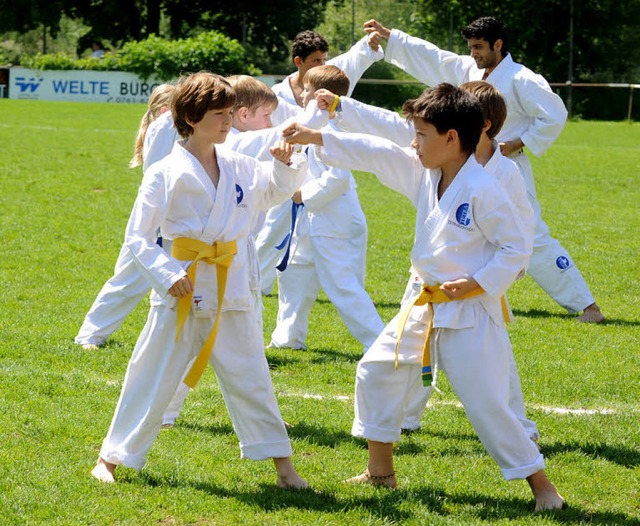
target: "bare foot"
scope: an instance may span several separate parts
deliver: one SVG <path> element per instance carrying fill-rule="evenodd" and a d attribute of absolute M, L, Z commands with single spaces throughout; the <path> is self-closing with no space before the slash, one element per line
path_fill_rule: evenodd
<path fill-rule="evenodd" d="M 554 510 L 559 510 L 565 507 L 565 499 L 558 493 L 556 489 L 546 476 L 543 469 L 526 478 L 529 484 L 536 500 L 535 508 L 535 512 Z"/>
<path fill-rule="evenodd" d="M 109 483 L 115 483 L 114 474 L 116 464 L 114 464 L 107 462 L 100 457 L 99 457 L 96 465 L 91 472 L 91 475 L 98 480 L 102 482 Z"/>
<path fill-rule="evenodd" d="M 580 316 L 577 317 L 577 321 L 585 323 L 599 323 L 604 322 L 605 318 L 597 304 L 593 302 L 593 304 L 587 307 Z"/>
<path fill-rule="evenodd" d="M 309 484 L 296 473 L 293 476 L 289 475 L 285 477 L 285 476 L 278 475 L 276 483 L 277 487 L 284 489 L 304 489 L 309 488 Z"/>
<path fill-rule="evenodd" d="M 277 487 L 284 489 L 304 489 L 309 487 L 309 484 L 297 473 L 289 456 L 285 458 L 273 458 L 276 468 L 278 477 L 276 483 Z"/>
<path fill-rule="evenodd" d="M 174 427 L 174 423 L 167 422 L 169 423 L 163 423 L 161 427 L 161 429 L 170 429 L 170 428 Z"/>
<path fill-rule="evenodd" d="M 94 351 L 99 350 L 99 346 L 95 344 L 87 343 L 88 344 L 83 344 L 82 347 L 85 350 Z"/>
<path fill-rule="evenodd" d="M 344 481 L 345 483 L 352 484 L 367 484 L 376 486 L 380 486 L 392 489 L 396 488 L 397 484 L 394 472 L 389 475 L 383 476 L 374 476 L 370 475 L 368 470 L 367 470 L 360 475 L 350 478 Z"/>

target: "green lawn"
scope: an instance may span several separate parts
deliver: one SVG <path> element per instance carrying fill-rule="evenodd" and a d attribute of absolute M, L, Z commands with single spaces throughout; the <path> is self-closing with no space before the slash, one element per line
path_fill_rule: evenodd
<path fill-rule="evenodd" d="M 267 350 L 282 415 L 295 426 L 290 431 L 298 470 L 313 485 L 313 491 L 287 492 L 276 488 L 272 463 L 240 460 L 237 442 L 212 371 L 208 371 L 190 397 L 176 426 L 161 433 L 142 472 L 120 468 L 115 486 L 97 483 L 89 474 L 113 414 L 127 362 L 146 315 L 144 301 L 100 352 L 84 352 L 72 342 L 83 317 L 114 265 L 142 172 L 127 168 L 143 105 L 128 106 L 0 100 L 0 211 L 2 250 L 0 280 L 0 524 L 230 525 L 547 524 L 639 525 L 640 519 L 640 292 L 637 236 L 640 229 L 640 124 L 570 122 L 555 146 L 533 165 L 545 219 L 582 271 L 608 320 L 601 326 L 579 325 L 527 278 L 515 284 L 509 294 L 517 318 L 510 330 L 529 414 L 538 422 L 548 473 L 570 505 L 561 512 L 533 515 L 531 494 L 524 481 L 506 482 L 481 446 L 445 378 L 423 419 L 423 430 L 402 438 L 395 448 L 399 490 L 344 486 L 340 481 L 364 470 L 367 454 L 364 442 L 350 436 L 354 373 L 360 350 L 324 296 L 313 310 L 307 352 Z M 395 314 L 408 274 L 414 215 L 409 201 L 384 188 L 369 174 L 357 174 L 361 202 L 370 226 L 367 287 L 385 322 Z M 274 327 L 278 299 L 265 298 L 265 339 Z"/>

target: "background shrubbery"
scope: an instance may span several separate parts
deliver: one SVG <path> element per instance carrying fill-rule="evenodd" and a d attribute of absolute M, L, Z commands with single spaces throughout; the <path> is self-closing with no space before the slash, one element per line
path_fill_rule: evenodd
<path fill-rule="evenodd" d="M 243 73 L 253 75 L 259 74 L 260 70 L 246 61 L 244 49 L 238 42 L 216 31 L 209 31 L 192 38 L 179 39 L 171 41 L 153 35 L 142 41 L 125 43 L 117 52 L 106 54 L 102 59 L 86 58 L 75 59 L 64 53 L 48 54 L 38 54 L 33 57 L 23 57 L 22 64 L 26 68 L 57 70 L 73 69 L 80 70 L 123 71 L 135 73 L 144 78 L 152 76 L 160 80 L 171 80 L 185 73 L 207 70 L 226 75 Z"/>

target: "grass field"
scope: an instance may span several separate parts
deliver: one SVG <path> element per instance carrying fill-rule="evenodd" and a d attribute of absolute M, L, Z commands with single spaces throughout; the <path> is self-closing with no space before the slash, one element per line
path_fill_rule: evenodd
<path fill-rule="evenodd" d="M 640 525 L 640 292 L 637 236 L 640 229 L 640 123 L 570 122 L 554 148 L 533 164 L 545 219 L 579 266 L 609 321 L 599 326 L 579 325 L 527 278 L 515 284 L 509 295 L 517 318 L 510 331 L 530 416 L 538 422 L 549 475 L 570 504 L 563 512 L 533 515 L 530 492 L 524 481 L 506 482 L 481 446 L 445 378 L 423 419 L 423 430 L 402 438 L 395 448 L 399 490 L 344 486 L 340 481 L 364 470 L 367 456 L 364 442 L 350 436 L 354 373 L 360 350 L 324 297 L 313 310 L 307 352 L 266 350 L 284 419 L 295 425 L 290 431 L 298 470 L 312 483 L 313 491 L 289 492 L 276 489 L 272 463 L 240 461 L 237 442 L 211 369 L 192 393 L 176 426 L 161 433 L 142 472 L 120 468 L 116 485 L 102 485 L 88 476 L 113 413 L 127 363 L 148 307 L 142 303 L 100 352 L 85 352 L 72 343 L 74 335 L 100 287 L 111 274 L 142 173 L 126 168 L 143 107 L 0 100 L 0 212 L 2 249 L 0 295 L 0 524 L 117 525 L 386 525 L 551 524 Z M 385 322 L 395 314 L 408 273 L 414 214 L 409 201 L 382 187 L 372 175 L 357 174 L 361 202 L 370 226 L 367 287 Z M 265 338 L 274 327 L 277 298 L 265 298 Z"/>

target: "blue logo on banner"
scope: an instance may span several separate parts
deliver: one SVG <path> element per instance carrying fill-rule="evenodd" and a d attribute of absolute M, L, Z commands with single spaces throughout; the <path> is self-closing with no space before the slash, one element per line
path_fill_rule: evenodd
<path fill-rule="evenodd" d="M 563 270 L 568 268 L 571 264 L 569 259 L 565 256 L 561 256 L 556 259 L 556 264 L 559 268 Z"/>
<path fill-rule="evenodd" d="M 470 212 L 470 207 L 468 203 L 464 203 L 457 208 L 456 215 L 456 219 L 460 225 L 467 226 L 471 223 Z"/>
<path fill-rule="evenodd" d="M 241 187 L 240 187 L 237 183 L 235 187 L 236 189 L 236 198 L 238 206 L 241 202 L 242 202 L 244 194 L 244 193 Z"/>
<path fill-rule="evenodd" d="M 22 93 L 26 92 L 30 93 L 34 93 L 40 86 L 44 79 L 43 78 L 37 79 L 32 77 L 28 79 L 25 77 L 16 77 L 16 85 L 20 88 L 20 92 Z"/>

